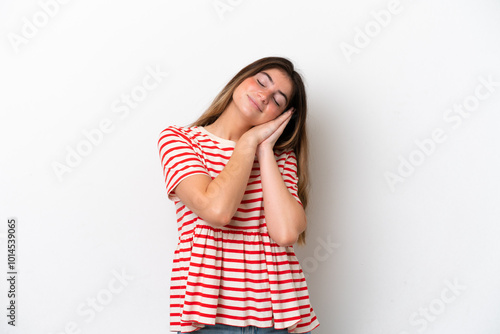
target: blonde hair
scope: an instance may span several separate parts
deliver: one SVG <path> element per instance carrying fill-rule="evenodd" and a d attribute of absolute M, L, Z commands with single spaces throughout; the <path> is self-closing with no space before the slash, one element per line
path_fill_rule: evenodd
<path fill-rule="evenodd" d="M 294 107 L 295 111 L 293 115 L 282 134 L 275 144 L 274 148 L 278 150 L 288 150 L 292 149 L 295 153 L 297 158 L 298 186 L 298 195 L 305 210 L 308 202 L 309 181 L 308 164 L 308 142 L 306 130 L 307 105 L 305 88 L 302 78 L 295 70 L 292 62 L 285 58 L 279 57 L 267 57 L 258 60 L 248 65 L 239 71 L 226 85 L 215 98 L 205 112 L 195 121 L 189 126 L 206 126 L 215 122 L 228 106 L 232 100 L 234 90 L 247 78 L 253 76 L 262 71 L 273 68 L 282 70 L 286 73 L 293 83 L 293 91 L 288 104 L 284 110 Z M 298 244 L 305 245 L 305 231 L 300 234 L 298 240 Z"/>

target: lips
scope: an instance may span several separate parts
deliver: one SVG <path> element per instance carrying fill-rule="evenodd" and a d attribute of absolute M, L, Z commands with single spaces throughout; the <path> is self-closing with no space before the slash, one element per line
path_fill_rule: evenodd
<path fill-rule="evenodd" d="M 260 107 L 256 102 L 254 99 L 253 99 L 248 95 L 247 95 L 252 105 L 253 104 L 261 113 L 262 111 Z"/>

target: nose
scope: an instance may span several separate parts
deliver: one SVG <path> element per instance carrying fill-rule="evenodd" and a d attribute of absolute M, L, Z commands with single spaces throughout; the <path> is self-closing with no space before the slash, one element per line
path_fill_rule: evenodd
<path fill-rule="evenodd" d="M 270 94 L 272 94 L 268 91 L 261 91 L 257 94 L 259 94 L 259 97 L 261 101 L 265 104 L 267 104 L 270 98 Z"/>

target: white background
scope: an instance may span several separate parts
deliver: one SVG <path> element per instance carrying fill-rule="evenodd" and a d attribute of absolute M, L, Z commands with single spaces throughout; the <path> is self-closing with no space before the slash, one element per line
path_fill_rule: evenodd
<path fill-rule="evenodd" d="M 245 65 L 267 55 L 290 57 L 305 79 L 308 91 L 312 189 L 310 199 L 307 247 L 295 247 L 308 279 L 312 303 L 321 324 L 314 334 L 413 334 L 417 333 L 462 334 L 498 334 L 500 330 L 500 152 L 500 62 L 500 4 L 499 0 L 460 1 L 401 0 L 398 6 L 387 1 L 226 1 L 70 1 L 64 4 L 52 1 L 52 16 L 46 15 L 41 5 L 49 1 L 1 1 L 0 6 L 1 27 L 0 100 L 0 254 L 2 273 L 0 282 L 0 333 L 168 333 L 170 268 L 177 238 L 174 205 L 167 198 L 156 144 L 159 132 L 170 124 L 185 125 L 196 119 L 230 78 Z M 9 217 L 16 217 L 18 242 L 17 327 L 7 326 L 6 236 Z M 122 95 L 138 94 L 150 68 L 167 74 L 132 110 L 121 101 Z M 69 152 L 78 148 L 87 154 L 58 176 L 53 165 L 67 165 Z M 107 120 L 111 129 L 90 146 L 83 133 L 97 128 Z M 391 187 L 385 175 L 398 175 L 401 161 L 413 159 L 413 168 Z M 441 131 L 441 140 L 423 154 L 416 142 L 430 142 L 435 131 Z M 447 110 L 469 102 L 466 117 Z M 341 50 L 348 45 L 358 50 L 349 56 Z M 480 80 L 494 81 L 489 91 Z M 460 120 L 451 122 L 445 116 Z"/>

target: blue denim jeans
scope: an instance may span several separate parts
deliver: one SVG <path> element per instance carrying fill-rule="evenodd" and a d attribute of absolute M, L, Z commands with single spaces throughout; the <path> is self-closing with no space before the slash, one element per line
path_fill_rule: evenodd
<path fill-rule="evenodd" d="M 277 330 L 273 328 L 260 328 L 252 326 L 244 327 L 238 327 L 226 325 L 218 324 L 213 325 L 207 325 L 199 330 L 192 333 L 199 333 L 222 334 L 237 334 L 235 333 L 242 334 L 272 334 L 276 333 L 287 334 L 289 330 L 285 329 L 281 330 Z M 311 332 L 307 332 L 306 334 L 311 334 Z M 179 334 L 182 332 L 177 332 Z"/>

